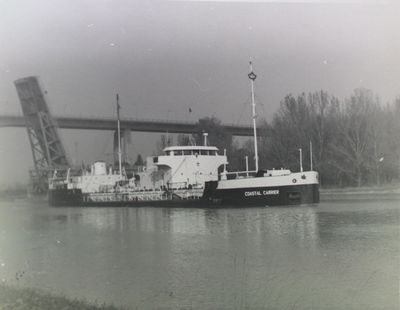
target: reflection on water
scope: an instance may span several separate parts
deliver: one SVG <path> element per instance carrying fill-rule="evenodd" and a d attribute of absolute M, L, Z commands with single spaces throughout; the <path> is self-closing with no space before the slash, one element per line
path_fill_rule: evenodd
<path fill-rule="evenodd" d="M 236 209 L 175 209 L 153 208 L 50 208 L 44 205 L 26 203 L 3 203 L 0 207 L 0 280 L 13 284 L 39 287 L 72 296 L 142 308 L 240 309 L 247 308 L 308 309 L 381 308 L 386 305 L 389 309 L 398 307 L 399 209 L 398 201 L 381 202 L 324 203 L 317 206 Z"/>
<path fill-rule="evenodd" d="M 261 233 L 266 231 L 274 235 L 286 235 L 290 233 L 301 239 L 315 239 L 317 234 L 317 215 L 314 207 L 286 208 L 278 208 L 279 212 L 274 212 L 274 208 L 264 209 L 189 209 L 135 208 L 117 208 L 113 209 L 101 208 L 86 209 L 84 213 L 55 215 L 40 215 L 39 221 L 60 223 L 79 220 L 84 225 L 89 225 L 98 230 L 106 230 L 127 231 L 131 230 L 148 232 L 161 231 L 167 233 L 182 233 L 202 235 L 219 232 L 225 234 L 230 234 L 243 229 L 249 232 Z M 65 209 L 69 211 L 76 209 Z"/>

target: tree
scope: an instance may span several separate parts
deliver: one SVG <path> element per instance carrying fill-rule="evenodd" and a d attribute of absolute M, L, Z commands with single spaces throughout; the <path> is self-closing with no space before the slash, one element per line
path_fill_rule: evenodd
<path fill-rule="evenodd" d="M 225 149 L 230 153 L 232 146 L 232 140 L 233 142 L 232 136 L 221 124 L 220 120 L 214 117 L 206 117 L 199 120 L 196 126 L 196 133 L 193 134 L 193 138 L 195 139 L 197 145 L 203 145 L 203 133 L 208 133 L 207 141 L 208 139 L 208 145 L 216 146 L 221 151 Z"/>
<path fill-rule="evenodd" d="M 308 149 L 309 141 L 312 135 L 311 118 L 310 108 L 304 93 L 297 97 L 290 95 L 286 96 L 281 102 L 279 110 L 274 115 L 271 125 L 264 122 L 262 128 L 262 132 L 268 134 L 260 140 L 261 149 L 265 149 L 261 158 L 268 163 L 268 168 L 279 167 L 286 167 L 296 171 L 299 167 L 298 160 L 298 148 Z"/>
<path fill-rule="evenodd" d="M 374 111 L 376 108 L 377 102 L 373 95 L 372 91 L 365 89 L 356 89 L 351 97 L 347 101 L 341 112 L 338 122 L 339 133 L 335 142 L 331 145 L 334 152 L 334 161 L 335 167 L 339 170 L 354 183 L 358 186 L 362 185 L 369 167 L 370 156 L 374 153 L 373 148 L 373 142 L 376 138 L 374 132 L 376 130 L 372 122 Z"/>
<path fill-rule="evenodd" d="M 283 99 L 271 122 L 262 121 L 259 126 L 259 152 L 261 166 L 268 169 L 283 167 L 288 168 L 294 171 L 298 170 L 298 148 L 303 148 L 303 165 L 305 169 L 309 169 L 309 141 L 313 146 L 313 168 L 319 172 L 322 185 L 346 185 L 379 184 L 400 177 L 400 109 L 400 98 L 396 98 L 392 105 L 383 106 L 371 90 L 363 89 L 356 89 L 350 97 L 342 103 L 337 98 L 322 91 L 297 96 L 289 95 Z"/>
<path fill-rule="evenodd" d="M 378 114 L 375 120 L 376 134 L 376 138 L 374 146 L 376 151 L 374 159 L 374 168 L 376 175 L 376 182 L 378 185 L 384 182 L 390 182 L 394 179 L 399 177 L 400 161 L 400 125 L 399 121 L 400 117 L 400 98 L 396 98 L 392 105 L 387 105 L 378 109 Z"/>
<path fill-rule="evenodd" d="M 185 146 L 192 145 L 192 141 L 191 136 L 183 134 L 179 134 L 177 138 L 177 144 L 180 146 Z"/>
<path fill-rule="evenodd" d="M 336 182 L 337 177 L 336 173 L 331 173 L 335 170 L 331 161 L 331 144 L 334 143 L 338 131 L 337 122 L 340 109 L 339 100 L 335 97 L 330 95 L 323 90 L 308 94 L 308 102 L 310 106 L 311 120 L 311 135 L 310 139 L 313 146 L 313 168 L 320 172 L 321 182 L 328 183 L 332 183 Z"/>
<path fill-rule="evenodd" d="M 143 159 L 141 155 L 142 154 L 138 154 L 136 160 L 134 164 L 134 166 L 138 167 L 140 166 L 144 166 L 144 164 L 145 164 Z"/>
<path fill-rule="evenodd" d="M 173 144 L 173 140 L 172 136 L 167 134 L 168 135 L 162 135 L 161 134 L 160 139 L 157 143 L 157 150 L 158 154 L 160 154 L 164 148 L 165 148 L 172 145 Z"/>
<path fill-rule="evenodd" d="M 229 168 L 230 171 L 246 171 L 246 164 L 245 157 L 248 156 L 249 168 L 250 171 L 255 169 L 254 157 L 254 153 L 253 140 L 248 138 L 243 145 L 244 146 L 240 146 L 236 143 L 233 143 L 230 153 L 228 154 Z"/>

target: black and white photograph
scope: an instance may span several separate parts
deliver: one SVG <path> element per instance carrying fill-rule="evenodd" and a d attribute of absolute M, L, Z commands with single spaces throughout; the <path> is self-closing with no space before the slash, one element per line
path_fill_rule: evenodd
<path fill-rule="evenodd" d="M 400 309 L 400 1 L 391 0 L 0 0 L 0 310 L 254 309 L 281 310 Z"/>

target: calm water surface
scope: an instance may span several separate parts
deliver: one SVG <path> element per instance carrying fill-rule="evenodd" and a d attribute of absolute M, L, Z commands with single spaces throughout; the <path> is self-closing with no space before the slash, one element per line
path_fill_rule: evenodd
<path fill-rule="evenodd" d="M 22 201 L 0 202 L 0 281 L 19 286 L 36 287 L 59 294 L 142 309 L 164 308 L 169 309 L 399 309 L 400 200 L 379 201 L 325 202 L 315 206 L 210 210 L 204 209 L 123 208 L 50 208 L 44 203 Z"/>

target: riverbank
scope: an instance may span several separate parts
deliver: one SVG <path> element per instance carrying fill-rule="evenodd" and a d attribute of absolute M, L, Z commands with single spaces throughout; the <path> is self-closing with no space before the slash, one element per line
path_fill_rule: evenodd
<path fill-rule="evenodd" d="M 0 287 L 0 310 L 52 310 L 56 309 L 71 310 L 81 309 L 79 310 L 124 310 L 124 308 L 119 308 L 112 305 L 101 305 L 90 303 L 86 301 L 71 299 L 61 296 L 54 295 L 40 290 L 27 288 L 18 288 L 1 284 Z"/>
<path fill-rule="evenodd" d="M 328 200 L 336 200 L 359 199 L 400 199 L 400 182 L 395 184 L 386 185 L 380 186 L 362 187 L 344 188 L 320 188 L 320 195 L 321 201 Z"/>

